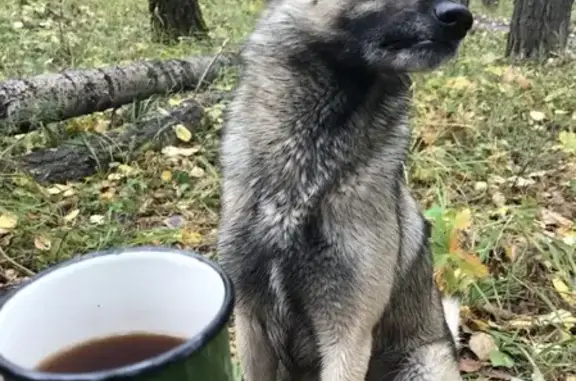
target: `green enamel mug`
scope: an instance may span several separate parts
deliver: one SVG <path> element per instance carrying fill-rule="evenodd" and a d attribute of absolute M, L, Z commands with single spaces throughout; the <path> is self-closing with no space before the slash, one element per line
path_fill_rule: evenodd
<path fill-rule="evenodd" d="M 147 247 L 136 247 L 86 254 L 58 264 L 38 274 L 4 297 L 0 307 L 0 380 L 13 381 L 234 381 L 235 376 L 231 361 L 228 337 L 228 325 L 234 302 L 234 294 L 231 281 L 218 265 L 196 253 L 165 248 Z"/>

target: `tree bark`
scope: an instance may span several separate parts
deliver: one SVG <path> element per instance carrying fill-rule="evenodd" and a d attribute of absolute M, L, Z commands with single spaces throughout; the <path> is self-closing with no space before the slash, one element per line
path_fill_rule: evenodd
<path fill-rule="evenodd" d="M 505 54 L 506 56 L 521 59 L 545 59 L 555 52 L 561 53 L 565 50 L 568 40 L 571 15 L 571 10 L 574 0 L 516 0 L 510 26 Z"/>
<path fill-rule="evenodd" d="M 188 37 L 203 38 L 207 36 L 208 29 L 202 15 L 198 0 L 149 0 L 149 5 L 150 17 L 153 41 L 168 44 L 178 42 L 180 37 Z"/>
<path fill-rule="evenodd" d="M 169 115 L 155 115 L 135 125 L 129 125 L 102 135 L 96 134 L 88 134 L 81 140 L 67 142 L 56 148 L 48 149 L 40 149 L 31 153 L 2 162 L 3 170 L 12 169 L 17 169 L 25 171 L 41 184 L 60 183 L 77 180 L 92 175 L 100 170 L 106 170 L 111 162 L 127 162 L 141 151 L 143 147 L 157 150 L 174 143 L 177 139 L 172 127 L 180 123 L 192 131 L 199 123 L 204 115 L 204 108 L 198 101 L 190 99 L 170 111 Z M 217 94 L 207 97 L 203 103 L 208 104 L 216 103 L 226 98 L 226 94 L 222 95 Z"/>
<path fill-rule="evenodd" d="M 39 123 L 46 123 L 59 121 L 74 117 L 119 107 L 134 101 L 148 98 L 152 95 L 170 93 L 195 89 L 202 78 L 202 86 L 215 80 L 224 68 L 236 65 L 240 62 L 237 54 L 229 53 L 215 58 L 211 56 L 199 56 L 181 60 L 155 61 L 137 61 L 127 65 L 100 69 L 71 70 L 56 74 L 45 74 L 26 79 L 9 80 L 0 84 L 0 133 L 10 134 L 27 132 L 37 127 Z"/>
<path fill-rule="evenodd" d="M 499 0 L 482 0 L 482 2 L 483 6 L 489 9 L 493 9 L 497 8 L 499 4 Z"/>

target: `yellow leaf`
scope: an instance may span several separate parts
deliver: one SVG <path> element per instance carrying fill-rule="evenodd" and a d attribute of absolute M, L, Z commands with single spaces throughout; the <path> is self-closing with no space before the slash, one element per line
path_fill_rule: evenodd
<path fill-rule="evenodd" d="M 507 67 L 502 66 L 498 66 L 488 65 L 490 66 L 486 66 L 484 70 L 487 72 L 500 76 L 505 72 L 506 68 Z"/>
<path fill-rule="evenodd" d="M 576 133 L 573 132 L 563 131 L 559 133 L 559 140 L 561 144 L 562 150 L 563 150 L 568 153 L 576 153 Z"/>
<path fill-rule="evenodd" d="M 197 245 L 202 242 L 202 238 L 203 238 L 201 234 L 197 232 L 192 230 L 184 229 L 181 233 L 181 243 L 185 244 L 186 245 Z"/>
<path fill-rule="evenodd" d="M 183 100 L 175 98 L 170 98 L 168 101 L 169 105 L 173 106 L 177 106 L 181 104 Z"/>
<path fill-rule="evenodd" d="M 76 209 L 72 211 L 65 216 L 63 217 L 64 221 L 69 222 L 75 219 L 79 214 L 79 209 Z"/>
<path fill-rule="evenodd" d="M 535 121 L 541 121 L 545 119 L 545 114 L 542 112 L 532 110 L 534 111 L 530 111 L 529 116 Z"/>
<path fill-rule="evenodd" d="M 122 164 L 118 166 L 118 171 L 126 175 L 130 175 L 134 174 L 138 172 L 137 170 L 130 166 L 125 164 Z"/>
<path fill-rule="evenodd" d="M 469 275 L 479 278 L 483 278 L 489 275 L 488 268 L 481 261 L 477 256 L 469 253 L 457 252 L 457 254 L 461 260 L 459 264 L 461 269 Z"/>
<path fill-rule="evenodd" d="M 555 289 L 558 293 L 568 304 L 572 306 L 576 306 L 576 292 L 571 290 L 570 289 L 563 280 L 558 277 L 554 277 L 552 281 L 553 285 Z"/>
<path fill-rule="evenodd" d="M 13 229 L 17 226 L 18 222 L 18 220 L 16 216 L 9 214 L 3 214 L 1 215 L 0 216 L 0 229 Z"/>
<path fill-rule="evenodd" d="M 172 177 L 172 175 L 171 171 L 167 170 L 164 170 L 161 175 L 161 177 L 162 181 L 167 182 L 171 181 Z"/>
<path fill-rule="evenodd" d="M 466 77 L 462 76 L 458 76 L 448 80 L 446 84 L 447 87 L 452 88 L 456 90 L 462 90 L 466 89 L 472 85 L 472 82 L 467 79 Z"/>
<path fill-rule="evenodd" d="M 472 218 L 470 209 L 464 209 L 456 215 L 454 222 L 454 228 L 457 229 L 463 230 L 469 228 L 471 225 L 471 218 Z"/>
<path fill-rule="evenodd" d="M 191 140 L 192 136 L 191 132 L 183 125 L 182 124 L 178 124 L 172 127 L 175 133 L 178 138 L 179 139 L 185 142 L 187 142 Z"/>
<path fill-rule="evenodd" d="M 51 243 L 50 239 L 44 236 L 38 236 L 34 238 L 34 246 L 38 249 L 42 251 L 46 251 L 51 249 Z"/>

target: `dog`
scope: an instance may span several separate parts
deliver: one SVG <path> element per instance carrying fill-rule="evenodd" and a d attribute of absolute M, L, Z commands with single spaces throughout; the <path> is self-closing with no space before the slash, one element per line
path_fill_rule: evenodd
<path fill-rule="evenodd" d="M 237 346 L 246 381 L 271 381 L 278 378 L 295 381 L 459 381 L 453 315 L 447 316 L 451 302 L 444 300 L 433 280 L 433 266 L 429 243 L 429 227 L 404 180 L 404 166 L 410 142 L 409 116 L 411 91 L 410 72 L 430 71 L 456 56 L 459 46 L 472 26 L 473 17 L 465 6 L 446 0 L 274 0 L 265 8 L 242 47 L 240 76 L 224 118 L 220 150 L 221 180 L 221 206 L 217 245 L 219 262 L 234 284 L 236 299 L 234 310 Z"/>

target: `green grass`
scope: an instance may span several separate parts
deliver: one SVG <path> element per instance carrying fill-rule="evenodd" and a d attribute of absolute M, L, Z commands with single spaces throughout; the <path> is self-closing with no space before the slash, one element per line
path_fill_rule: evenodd
<path fill-rule="evenodd" d="M 531 322 L 519 327 L 521 321 L 560 311 L 576 316 L 574 285 L 576 266 L 573 222 L 576 216 L 576 147 L 568 141 L 576 127 L 576 65 L 559 57 L 541 66 L 530 64 L 511 67 L 502 58 L 506 35 L 479 31 L 467 37 L 458 59 L 443 66 L 438 72 L 415 76 L 414 145 L 406 173 L 414 192 L 434 224 L 433 244 L 438 280 L 446 292 L 459 295 L 463 299 L 462 324 L 466 338 L 488 332 L 498 349 L 492 352 L 492 365 L 506 365 L 492 368 L 486 359 L 483 370 L 467 375 L 476 380 L 496 370 L 526 380 L 566 380 L 569 374 L 576 375 L 575 328 L 565 322 Z M 16 228 L 0 230 L 0 281 L 6 283 L 78 254 L 111 247 L 149 244 L 193 248 L 213 257 L 219 205 L 218 188 L 218 129 L 221 123 L 221 108 L 215 107 L 187 144 L 199 151 L 190 157 L 169 158 L 161 153 L 147 152 L 132 161 L 62 188 L 42 187 L 21 174 L 0 173 L 0 215 L 17 217 Z M 226 40 L 231 48 L 250 30 L 261 4 L 228 0 L 201 0 L 205 18 L 211 30 L 211 43 L 200 43 L 189 39 L 171 47 L 150 42 L 146 1 L 138 0 L 64 0 L 60 2 L 28 1 L 23 8 L 17 0 L 11 0 L 0 15 L 0 78 L 11 78 L 70 68 L 99 67 L 147 58 L 171 58 L 218 51 Z M 96 128 L 111 116 L 109 111 L 49 126 L 53 134 L 39 131 L 20 138 L 0 138 L 0 155 L 23 153 L 37 146 L 56 145 L 62 140 Z M 129 120 L 140 109 L 151 112 L 167 100 L 158 99 L 125 107 Z M 563 298 L 553 284 L 561 280 L 573 293 Z M 510 3 L 505 1 L 498 13 L 510 15 Z M 217 85 L 230 88 L 233 79 L 225 77 Z"/>

